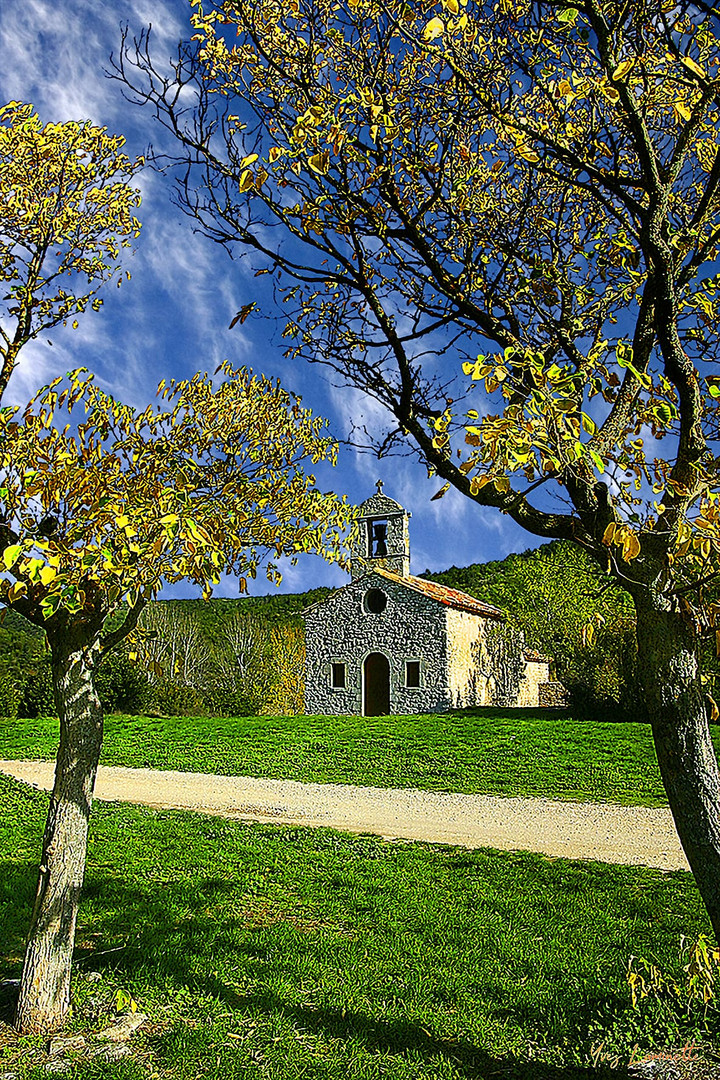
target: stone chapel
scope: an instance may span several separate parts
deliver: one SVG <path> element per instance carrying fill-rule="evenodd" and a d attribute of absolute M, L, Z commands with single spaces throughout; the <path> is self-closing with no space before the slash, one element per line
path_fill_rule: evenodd
<path fill-rule="evenodd" d="M 398 503 L 384 494 L 379 480 L 377 492 L 360 506 L 351 538 L 351 582 L 305 610 L 306 664 L 305 706 L 307 714 L 376 715 L 434 712 L 477 705 L 498 704 L 499 674 L 493 670 L 488 644 L 490 628 L 506 622 L 504 612 L 465 593 L 410 575 L 409 513 Z M 558 683 L 552 681 L 549 658 L 521 647 L 515 667 L 517 685 L 514 699 L 502 703 L 523 707 L 558 704 Z"/>

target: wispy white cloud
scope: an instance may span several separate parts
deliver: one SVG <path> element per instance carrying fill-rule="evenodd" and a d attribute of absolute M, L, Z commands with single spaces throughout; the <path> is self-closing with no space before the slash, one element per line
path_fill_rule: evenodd
<path fill-rule="evenodd" d="M 127 108 L 117 86 L 105 77 L 110 52 L 119 49 L 122 24 L 126 22 L 133 33 L 152 23 L 154 41 L 160 57 L 171 54 L 180 38 L 188 33 L 190 6 L 183 0 L 136 2 L 123 5 L 99 4 L 92 0 L 65 0 L 60 4 L 42 0 L 24 0 L 24 3 L 3 3 L 0 25 L 0 61 L 2 90 L 5 97 L 33 101 L 45 119 L 66 118 L 88 118 L 97 123 L 109 124 L 121 119 L 127 120 Z"/>
<path fill-rule="evenodd" d="M 232 261 L 221 248 L 193 231 L 190 223 L 171 202 L 169 178 L 148 171 L 140 176 L 143 228 L 133 256 L 124 261 L 133 279 L 105 292 L 103 309 L 81 317 L 79 330 L 59 327 L 42 340 L 26 346 L 10 387 L 9 399 L 21 404 L 42 384 L 70 368 L 85 366 L 96 372 L 98 381 L 117 397 L 141 407 L 153 400 L 160 377 L 186 377 L 196 370 L 212 370 L 224 359 L 281 377 L 284 384 L 302 395 L 304 404 L 329 417 L 334 434 L 344 438 L 354 423 L 376 434 L 393 422 L 380 404 L 353 389 L 337 387 L 322 366 L 287 363 L 278 325 L 253 318 L 229 331 L 229 321 L 243 304 L 256 299 L 267 314 L 275 312 L 267 278 L 254 278 L 250 262 Z M 129 154 L 141 154 L 150 142 L 161 144 L 166 136 L 148 111 L 127 104 L 118 83 L 106 77 L 110 53 L 120 48 L 121 23 L 127 22 L 131 36 L 152 22 L 153 56 L 162 65 L 171 62 L 178 40 L 189 35 L 190 0 L 128 0 L 121 5 L 90 0 L 4 0 L 0 25 L 0 100 L 32 100 L 44 121 L 88 118 L 126 136 Z M 382 460 L 344 447 L 337 471 L 324 466 L 316 470 L 320 487 L 346 492 L 358 504 L 374 492 L 376 479 L 384 479 L 386 492 L 412 511 L 411 540 L 413 572 L 497 557 L 529 546 L 535 541 L 504 516 L 475 506 L 454 491 L 434 502 L 431 497 L 441 486 L 413 456 Z M 343 572 L 309 556 L 284 567 L 284 592 L 344 581 Z M 425 358 L 435 371 L 453 371 L 454 359 L 444 353 L 445 340 L 439 335 L 422 346 L 435 348 L 436 357 Z M 220 595 L 237 595 L 237 583 L 230 579 L 221 586 Z M 253 592 L 269 592 L 271 587 L 259 581 L 252 585 Z M 181 595 L 194 594 L 180 585 Z"/>

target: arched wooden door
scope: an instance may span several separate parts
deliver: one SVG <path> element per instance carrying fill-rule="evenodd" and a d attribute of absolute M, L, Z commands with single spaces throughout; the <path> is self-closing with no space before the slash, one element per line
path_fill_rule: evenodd
<path fill-rule="evenodd" d="M 386 656 L 381 653 L 375 652 L 370 654 L 366 657 L 363 667 L 363 716 L 375 716 L 388 715 L 390 711 L 390 664 Z"/>

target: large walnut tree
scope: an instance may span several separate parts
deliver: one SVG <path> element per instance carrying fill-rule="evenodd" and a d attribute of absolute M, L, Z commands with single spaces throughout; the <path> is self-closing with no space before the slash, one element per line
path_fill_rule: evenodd
<path fill-rule="evenodd" d="M 230 0 L 204 4 L 193 1 L 193 39 L 182 45 L 173 71 L 155 65 L 147 35 L 133 43 L 127 38 L 115 69 L 130 96 L 153 109 L 174 136 L 180 203 L 232 255 L 251 254 L 258 272 L 270 274 L 285 311 L 289 356 L 327 364 L 339 379 L 372 395 L 388 409 L 390 428 L 374 434 L 381 451 L 410 444 L 440 478 L 482 506 L 493 506 L 539 537 L 567 537 L 583 547 L 629 591 L 636 607 L 639 665 L 660 768 L 681 840 L 718 937 L 720 933 L 720 781 L 708 723 L 718 714 L 698 669 L 698 637 L 716 622 L 711 588 L 719 572 L 718 438 L 720 279 L 716 264 L 720 234 L 720 21 L 712 5 L 672 0 L 497 1 L 461 0 Z"/>

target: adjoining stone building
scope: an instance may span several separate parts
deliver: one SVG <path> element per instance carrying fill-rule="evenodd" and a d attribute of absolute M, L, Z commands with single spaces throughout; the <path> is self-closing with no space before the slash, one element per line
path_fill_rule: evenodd
<path fill-rule="evenodd" d="M 351 541 L 351 582 L 303 612 L 306 630 L 306 713 L 311 714 L 383 715 L 393 713 L 441 712 L 453 708 L 490 704 L 527 707 L 557 703 L 558 684 L 552 681 L 549 658 L 523 647 L 522 636 L 508 625 L 504 612 L 465 593 L 410 575 L 409 513 L 398 503 L 382 493 L 380 481 L 377 493 L 360 506 Z"/>

